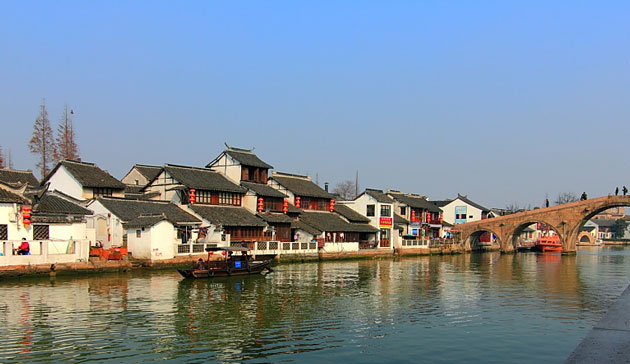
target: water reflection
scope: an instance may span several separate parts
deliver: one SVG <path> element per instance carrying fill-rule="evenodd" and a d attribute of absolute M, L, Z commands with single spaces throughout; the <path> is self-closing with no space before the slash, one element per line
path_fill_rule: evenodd
<path fill-rule="evenodd" d="M 427 361 L 530 362 L 534 359 L 562 361 L 625 287 L 629 269 L 625 263 L 629 249 L 601 249 L 585 251 L 574 257 L 533 254 L 503 255 L 498 253 L 283 265 L 273 275 L 203 280 L 184 280 L 173 272 L 140 272 L 76 278 L 0 282 L 3 294 L 0 298 L 0 362 L 98 361 L 103 362 L 137 362 L 144 361 L 203 362 L 207 361 L 250 362 L 289 361 L 318 362 L 332 356 L 351 362 L 377 362 L 412 361 L 417 358 Z"/>

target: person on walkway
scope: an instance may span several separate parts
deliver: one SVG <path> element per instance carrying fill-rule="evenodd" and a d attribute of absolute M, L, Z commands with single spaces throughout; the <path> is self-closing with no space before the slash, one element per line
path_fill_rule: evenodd
<path fill-rule="evenodd" d="M 615 192 L 615 196 L 618 196 L 619 190 L 618 186 L 617 188 L 616 186 Z"/>
<path fill-rule="evenodd" d="M 22 238 L 22 240 L 21 244 L 18 249 L 17 254 L 20 255 L 30 255 L 30 246 L 26 238 Z"/>
<path fill-rule="evenodd" d="M 625 197 L 628 191 L 627 187 L 625 186 L 622 187 L 622 192 Z"/>
<path fill-rule="evenodd" d="M 546 198 L 545 203 L 545 207 L 549 208 L 547 207 L 549 207 L 549 202 L 548 198 Z"/>
<path fill-rule="evenodd" d="M 581 200 L 587 200 L 587 196 L 586 192 L 583 192 L 582 196 L 581 194 Z"/>

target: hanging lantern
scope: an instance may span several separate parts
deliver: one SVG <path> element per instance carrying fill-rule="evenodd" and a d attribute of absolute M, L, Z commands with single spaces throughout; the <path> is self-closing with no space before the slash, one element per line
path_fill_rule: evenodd
<path fill-rule="evenodd" d="M 412 209 L 411 212 L 411 221 L 414 222 L 415 222 L 416 218 L 416 211 Z"/>
<path fill-rule="evenodd" d="M 301 197 L 295 197 L 295 206 L 296 208 L 300 208 L 301 206 Z"/>
<path fill-rule="evenodd" d="M 430 212 L 426 212 L 426 221 L 427 223 L 431 223 L 431 214 Z"/>
<path fill-rule="evenodd" d="M 441 212 L 439 215 L 439 223 L 442 224 L 443 220 L 443 215 Z"/>
<path fill-rule="evenodd" d="M 190 204 L 194 204 L 196 201 L 196 190 L 194 189 L 190 189 L 189 194 L 189 200 Z"/>
<path fill-rule="evenodd" d="M 284 199 L 283 204 L 283 208 L 282 210 L 285 215 L 288 211 L 288 200 L 286 199 Z"/>
<path fill-rule="evenodd" d="M 29 228 L 28 227 L 31 223 L 31 207 L 27 206 L 22 206 L 22 222 L 25 228 Z"/>
<path fill-rule="evenodd" d="M 329 208 L 330 212 L 333 212 L 334 210 L 335 200 L 333 199 L 330 200 Z"/>
<path fill-rule="evenodd" d="M 261 196 L 260 198 L 259 196 L 257 206 L 257 210 L 258 212 L 262 212 L 264 209 L 264 200 Z"/>

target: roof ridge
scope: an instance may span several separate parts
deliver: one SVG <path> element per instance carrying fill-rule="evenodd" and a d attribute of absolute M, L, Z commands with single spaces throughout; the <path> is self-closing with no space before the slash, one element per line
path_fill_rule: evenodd
<path fill-rule="evenodd" d="M 277 176 L 279 175 L 280 176 L 297 178 L 306 179 L 310 181 L 311 180 L 310 176 L 304 175 L 293 174 L 284 172 L 273 171 L 271 177 Z"/>
<path fill-rule="evenodd" d="M 165 163 L 163 167 L 170 167 L 181 168 L 197 170 L 210 172 L 218 174 L 221 174 L 209 168 L 202 167 L 190 166 L 181 165 Z"/>
<path fill-rule="evenodd" d="M 71 163 L 83 165 L 90 166 L 96 166 L 96 163 L 91 162 L 87 162 L 79 160 L 69 159 L 64 159 L 59 162 L 61 163 Z"/>

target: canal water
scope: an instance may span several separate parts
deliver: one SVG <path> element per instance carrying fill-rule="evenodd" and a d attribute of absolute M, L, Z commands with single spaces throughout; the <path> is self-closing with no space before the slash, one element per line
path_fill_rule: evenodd
<path fill-rule="evenodd" d="M 583 338 L 630 282 L 630 248 L 592 248 L 578 251 L 578 256 L 528 254 L 502 255 L 497 253 L 279 265 L 275 273 L 265 276 L 188 281 L 172 271 L 135 272 L 85 277 L 0 281 L 0 363 L 76 362 L 131 363 L 159 361 L 177 363 L 238 362 L 284 362 L 315 363 L 332 360 L 341 363 L 447 363 L 562 362 Z"/>

